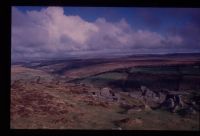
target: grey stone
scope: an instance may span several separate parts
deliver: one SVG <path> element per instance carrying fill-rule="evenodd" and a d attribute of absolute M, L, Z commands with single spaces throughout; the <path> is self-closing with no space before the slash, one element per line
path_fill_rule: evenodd
<path fill-rule="evenodd" d="M 159 92 L 159 103 L 163 103 L 165 101 L 166 95 L 163 93 Z"/>
<path fill-rule="evenodd" d="M 116 101 L 119 102 L 120 100 L 120 94 L 115 92 L 111 89 L 107 87 L 105 87 L 99 90 L 95 90 L 90 92 L 91 95 L 99 98 L 100 100 L 112 102 L 112 101 Z"/>
<path fill-rule="evenodd" d="M 136 99 L 140 100 L 144 99 L 142 97 L 142 92 L 140 91 L 132 91 L 134 92 L 130 92 L 129 96 Z"/>
<path fill-rule="evenodd" d="M 176 104 L 172 110 L 172 112 L 177 112 L 179 110 L 179 106 L 177 105 Z"/>
<path fill-rule="evenodd" d="M 197 111 L 200 111 L 200 107 L 197 103 L 193 101 L 192 103 L 192 107 Z"/>
<path fill-rule="evenodd" d="M 177 95 L 175 96 L 177 104 L 178 105 L 181 107 L 185 106 L 184 105 L 184 104 L 180 95 Z"/>
<path fill-rule="evenodd" d="M 175 105 L 174 100 L 171 98 L 169 98 L 166 102 L 166 107 L 169 108 L 173 108 Z"/>
<path fill-rule="evenodd" d="M 111 91 L 111 89 L 106 87 L 102 89 L 101 88 L 100 95 L 106 97 L 111 97 L 110 89 Z"/>
<path fill-rule="evenodd" d="M 149 89 L 147 89 L 145 95 L 147 97 L 149 97 L 153 98 L 154 96 L 154 92 L 153 92 Z"/>
<path fill-rule="evenodd" d="M 147 88 L 147 87 L 142 85 L 140 88 L 142 92 L 145 92 Z"/>
<path fill-rule="evenodd" d="M 115 101 L 119 102 L 120 100 L 120 95 L 116 93 L 115 93 L 113 97 L 112 97 L 114 101 Z"/>

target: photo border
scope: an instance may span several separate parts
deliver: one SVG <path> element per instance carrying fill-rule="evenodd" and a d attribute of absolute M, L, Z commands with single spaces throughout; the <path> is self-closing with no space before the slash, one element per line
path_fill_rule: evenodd
<path fill-rule="evenodd" d="M 12 23 L 11 16 L 11 10 L 12 6 L 59 6 L 88 7 L 92 6 L 93 7 L 159 7 L 166 8 L 164 7 L 183 8 L 199 8 L 200 6 L 197 0 L 189 0 L 187 1 L 179 0 L 124 0 L 13 0 L 9 2 L 4 2 L 1 10 L 4 10 L 1 12 L 3 20 L 0 31 L 2 31 L 1 37 L 3 41 L 0 51 L 1 51 L 1 85 L 2 87 L 0 91 L 0 105 L 1 109 L 0 116 L 1 129 L 5 134 L 12 135 L 35 135 L 33 136 L 40 135 L 50 135 L 54 136 L 61 135 L 91 135 L 106 135 L 104 134 L 113 135 L 154 135 L 182 135 L 180 136 L 187 135 L 198 135 L 200 131 L 161 131 L 139 130 L 74 130 L 68 129 L 70 130 L 66 130 L 54 129 L 56 130 L 48 129 L 10 129 L 10 91 L 11 69 L 11 21 Z"/>

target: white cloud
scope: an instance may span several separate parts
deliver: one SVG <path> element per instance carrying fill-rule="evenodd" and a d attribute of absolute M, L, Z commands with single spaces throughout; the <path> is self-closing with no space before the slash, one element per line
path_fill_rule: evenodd
<path fill-rule="evenodd" d="M 93 22 L 89 22 L 83 19 L 79 16 L 65 15 L 63 8 L 59 7 L 51 7 L 45 8 L 40 11 L 29 11 L 26 13 L 20 12 L 17 8 L 13 7 L 12 10 L 12 59 L 21 59 L 31 57 L 54 57 L 65 56 L 71 54 L 76 51 L 77 52 L 95 50 L 113 50 L 141 48 L 154 48 L 165 47 L 166 43 L 175 44 L 179 44 L 183 41 L 180 36 L 172 37 L 164 37 L 158 33 L 145 30 L 135 30 L 129 25 L 125 19 L 122 19 L 118 22 L 112 23 L 107 21 L 103 18 L 98 18 Z"/>

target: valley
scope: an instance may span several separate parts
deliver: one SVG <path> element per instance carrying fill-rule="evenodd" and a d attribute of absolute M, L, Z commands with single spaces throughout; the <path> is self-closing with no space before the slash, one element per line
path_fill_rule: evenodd
<path fill-rule="evenodd" d="M 167 54 L 165 55 L 136 55 L 114 58 L 103 58 L 79 59 L 81 58 L 73 59 L 53 60 L 22 62 L 12 64 L 11 69 L 11 128 L 20 129 L 90 129 L 126 130 L 199 130 L 200 96 L 200 54 Z"/>

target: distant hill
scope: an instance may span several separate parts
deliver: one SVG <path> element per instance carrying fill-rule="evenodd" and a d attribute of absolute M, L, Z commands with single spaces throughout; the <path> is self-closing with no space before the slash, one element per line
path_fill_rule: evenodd
<path fill-rule="evenodd" d="M 139 54 L 131 55 L 127 56 L 127 58 L 134 57 L 138 57 L 136 58 L 143 57 L 200 57 L 200 53 L 169 53 L 167 54 Z"/>

